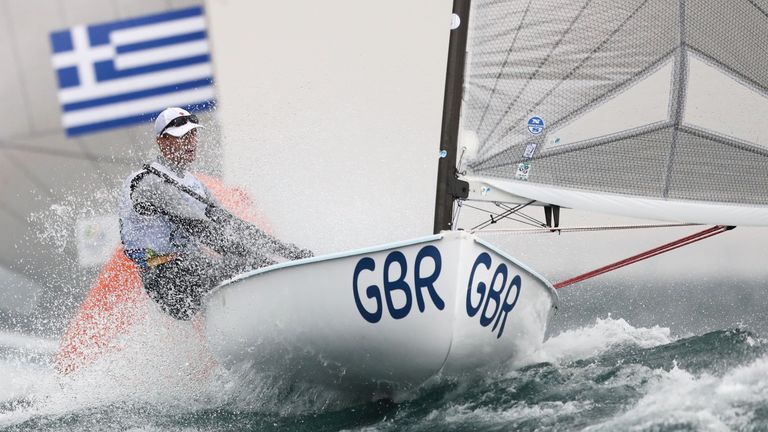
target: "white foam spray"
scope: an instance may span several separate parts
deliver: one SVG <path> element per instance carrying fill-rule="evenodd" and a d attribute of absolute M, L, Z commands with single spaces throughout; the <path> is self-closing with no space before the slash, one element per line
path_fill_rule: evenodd
<path fill-rule="evenodd" d="M 616 319 L 609 317 L 603 319 L 597 318 L 594 325 L 565 331 L 545 341 L 540 352 L 535 355 L 534 360 L 540 362 L 561 363 L 593 357 L 619 346 L 634 346 L 646 348 L 667 344 L 674 341 L 669 328 L 656 326 L 650 328 L 634 327 L 622 318 Z"/>

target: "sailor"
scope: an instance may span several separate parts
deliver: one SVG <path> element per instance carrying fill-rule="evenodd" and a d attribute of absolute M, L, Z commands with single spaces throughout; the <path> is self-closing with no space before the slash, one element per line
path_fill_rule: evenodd
<path fill-rule="evenodd" d="M 167 313 L 178 320 L 190 320 L 200 308 L 203 296 L 220 282 L 243 272 L 275 263 L 286 259 L 290 260 L 311 257 L 311 251 L 284 243 L 221 208 L 209 191 L 188 169 L 196 157 L 198 130 L 202 128 L 196 116 L 183 109 L 174 107 L 161 112 L 153 126 L 160 154 L 155 161 L 128 177 L 121 193 L 119 209 L 121 237 L 125 254 L 138 265 L 145 292 Z"/>

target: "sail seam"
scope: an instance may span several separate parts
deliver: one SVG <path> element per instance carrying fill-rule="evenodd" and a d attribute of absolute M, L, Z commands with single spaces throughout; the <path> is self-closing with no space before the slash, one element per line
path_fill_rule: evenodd
<path fill-rule="evenodd" d="M 750 4 L 764 15 L 767 17 L 768 17 L 768 12 L 755 3 L 754 0 L 748 0 L 748 1 Z"/>
<path fill-rule="evenodd" d="M 693 46 L 686 46 L 686 51 L 693 53 L 705 63 L 709 63 L 713 66 L 723 70 L 732 78 L 741 84 L 763 93 L 767 93 L 768 89 L 755 80 L 750 78 L 733 68 Z"/>
<path fill-rule="evenodd" d="M 484 138 L 480 143 L 486 143 L 495 132 L 506 115 L 510 112 L 517 102 L 522 94 L 526 91 L 530 83 L 538 74 L 549 60 L 554 52 L 557 50 L 583 14 L 586 9 L 591 5 L 592 0 L 588 0 L 570 23 L 568 27 L 555 44 L 553 44 L 548 53 L 537 66 L 534 72 L 530 74 L 523 87 L 518 92 L 488 134 Z M 480 144 L 480 150 L 483 150 L 488 144 Z"/>
<path fill-rule="evenodd" d="M 485 117 L 490 106 L 497 89 L 500 78 L 503 74 L 508 64 L 511 54 L 514 49 L 521 31 L 524 26 L 527 17 L 533 0 L 529 0 L 522 18 L 518 27 L 515 32 L 515 35 L 509 48 L 507 51 L 505 59 L 498 73 L 495 78 L 493 86 L 491 90 L 479 122 L 477 129 L 480 130 L 484 122 Z"/>
<path fill-rule="evenodd" d="M 768 157 L 768 149 L 764 149 L 729 136 L 719 135 L 713 132 L 698 128 L 681 125 L 680 131 L 697 137 L 707 139 L 729 147 L 752 153 L 761 156 Z"/>
<path fill-rule="evenodd" d="M 667 60 L 678 48 L 674 48 L 661 56 L 650 65 L 641 71 L 636 77 L 632 77 L 619 83 L 592 99 L 589 103 L 582 107 L 576 109 L 559 119 L 552 122 L 550 126 L 556 128 L 583 113 L 587 112 L 592 109 L 605 99 L 612 97 L 629 87 L 641 81 L 660 69 Z M 629 137 L 638 136 L 647 132 L 651 132 L 659 129 L 658 122 L 652 124 L 640 126 L 643 130 L 639 132 L 635 129 L 628 133 L 620 133 L 608 135 L 581 141 L 567 146 L 568 151 L 575 149 L 589 148 L 595 145 L 604 144 L 608 136 L 614 139 L 621 139 Z M 473 169 L 480 168 L 485 163 L 493 160 L 501 156 L 510 149 L 503 149 L 485 158 L 474 161 L 468 165 Z M 533 158 L 539 160 L 551 156 L 562 154 L 566 148 L 565 146 L 558 149 L 543 149 L 547 154 Z M 670 122 L 663 122 L 662 127 L 668 126 Z M 585 146 L 580 145 L 585 143 L 593 145 Z"/>
<path fill-rule="evenodd" d="M 620 24 L 587 55 L 559 81 L 559 83 L 542 96 L 527 112 L 526 114 L 512 122 L 513 126 L 508 127 L 504 132 L 493 144 L 497 144 L 518 126 L 515 125 L 529 115 L 539 106 L 557 89 L 573 75 L 577 71 L 609 42 L 618 32 L 622 30 L 627 23 L 648 4 L 649 0 L 645 0 Z M 491 134 L 487 135 L 486 139 L 488 139 L 496 129 L 494 129 Z M 512 106 L 507 109 L 504 115 L 510 111 Z"/>
<path fill-rule="evenodd" d="M 589 111 L 605 99 L 610 98 L 635 85 L 662 68 L 670 56 L 678 49 L 674 48 L 665 53 L 647 67 L 640 71 L 637 75 L 618 83 L 614 86 L 594 98 L 588 103 L 582 107 L 576 109 L 562 117 L 550 123 L 550 127 L 554 129 L 562 124 L 583 113 Z"/>
<path fill-rule="evenodd" d="M 670 190 L 672 178 L 672 172 L 675 161 L 678 141 L 679 129 L 682 123 L 682 119 L 684 108 L 688 77 L 688 66 L 686 48 L 686 17 L 685 0 L 679 0 L 679 34 L 680 38 L 679 45 L 678 61 L 676 63 L 676 70 L 674 75 L 678 78 L 674 82 L 674 87 L 672 100 L 674 105 L 674 126 L 665 175 L 664 187 L 662 193 L 662 198 L 668 198 Z"/>
<path fill-rule="evenodd" d="M 643 126 L 637 129 L 623 133 L 619 133 L 601 137 L 558 149 L 550 150 L 546 154 L 537 156 L 531 159 L 532 161 L 541 160 L 569 153 L 588 149 L 612 143 L 620 139 L 629 139 L 656 132 L 674 126 L 670 120 L 664 122 Z M 492 165 L 484 164 L 503 156 L 505 152 L 511 152 L 513 149 L 506 149 L 472 167 L 474 169 L 480 169 L 484 170 L 502 167 L 508 165 L 509 161 L 501 161 Z M 513 163 L 519 162 L 523 160 L 519 156 L 513 159 Z"/>

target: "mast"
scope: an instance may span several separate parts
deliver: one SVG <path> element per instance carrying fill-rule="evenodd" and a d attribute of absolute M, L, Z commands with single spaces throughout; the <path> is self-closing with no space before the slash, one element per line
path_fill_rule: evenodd
<path fill-rule="evenodd" d="M 451 32 L 449 46 L 441 133 L 440 156 L 438 171 L 434 228 L 435 233 L 452 229 L 453 204 L 455 199 L 468 197 L 468 184 L 457 179 L 456 172 L 459 127 L 464 78 L 465 60 L 470 7 L 470 0 L 454 0 L 453 7 L 453 14 L 459 18 L 458 27 L 455 26 L 455 17 Z"/>

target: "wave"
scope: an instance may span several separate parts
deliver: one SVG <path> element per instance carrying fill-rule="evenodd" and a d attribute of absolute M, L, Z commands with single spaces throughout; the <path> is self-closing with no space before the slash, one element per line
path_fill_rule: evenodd
<path fill-rule="evenodd" d="M 396 426 L 382 422 L 375 427 L 379 430 L 412 430 L 435 429 L 466 430 L 581 430 L 602 431 L 625 430 L 743 430 L 768 429 L 768 402 L 768 347 L 760 337 L 742 329 L 721 330 L 692 337 L 676 339 L 663 327 L 637 328 L 623 320 L 610 318 L 595 320 L 594 324 L 563 332 L 547 341 L 538 358 L 546 361 L 485 376 L 480 383 L 471 378 L 448 389 L 437 389 L 420 400 L 435 399 L 439 393 L 439 400 L 421 420 L 403 428 L 402 422 Z M 418 399 L 407 404 L 400 416 L 407 418 L 424 408 Z"/>
<path fill-rule="evenodd" d="M 602 423 L 589 428 L 589 430 L 671 429 L 684 427 L 697 430 L 729 431 L 734 430 L 764 430 L 768 424 L 768 356 L 763 356 L 745 365 L 734 368 L 721 375 L 716 371 L 697 373 L 682 368 L 676 364 L 671 370 L 657 374 L 646 384 L 644 394 L 630 409 Z"/>
<path fill-rule="evenodd" d="M 565 331 L 547 340 L 544 344 L 537 360 L 544 362 L 558 363 L 593 357 L 620 346 L 634 346 L 642 348 L 648 348 L 670 343 L 674 340 L 670 334 L 670 328 L 655 326 L 651 328 L 636 328 L 623 319 L 615 319 L 610 317 L 602 319 L 598 317 L 594 324 L 590 326 Z"/>
<path fill-rule="evenodd" d="M 123 340 L 121 351 L 88 368 L 88 372 L 62 380 L 56 377 L 50 366 L 0 362 L 0 377 L 18 374 L 17 391 L 0 402 L 0 428 L 11 430 L 110 430 L 121 429 L 208 430 L 270 429 L 313 430 L 538 430 L 720 430 L 768 428 L 768 390 L 768 345 L 757 335 L 742 329 L 728 329 L 685 338 L 674 338 L 665 327 L 635 327 L 623 319 L 609 317 L 595 320 L 591 325 L 564 331 L 546 341 L 542 350 L 527 365 L 458 380 L 438 380 L 403 403 L 388 405 L 369 403 L 338 409 L 321 389 L 291 388 L 291 382 L 264 382 L 264 388 L 246 395 L 229 374 L 205 364 L 206 353 L 200 350 L 194 325 L 168 324 L 158 315 Z M 308 398 L 319 404 L 314 412 L 306 413 Z"/>

